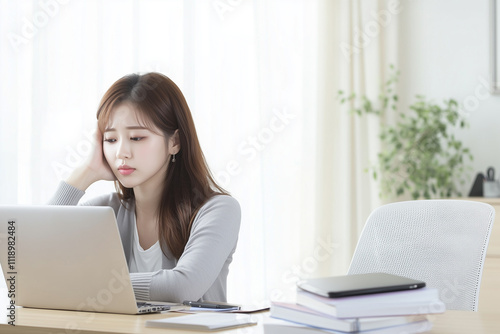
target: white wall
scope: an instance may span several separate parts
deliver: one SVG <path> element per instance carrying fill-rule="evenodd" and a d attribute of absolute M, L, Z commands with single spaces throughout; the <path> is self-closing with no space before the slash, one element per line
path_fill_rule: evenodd
<path fill-rule="evenodd" d="M 399 67 L 401 71 L 400 86 L 401 106 L 414 102 L 414 94 L 422 94 L 439 102 L 445 99 L 453 98 L 463 105 L 470 127 L 466 130 L 457 131 L 456 135 L 463 141 L 464 145 L 470 148 L 474 156 L 470 181 L 462 188 L 467 196 L 477 171 L 485 172 L 487 167 L 493 166 L 500 172 L 500 95 L 489 95 L 485 83 L 490 81 L 490 39 L 489 24 L 490 0 L 403 0 L 399 21 Z"/>

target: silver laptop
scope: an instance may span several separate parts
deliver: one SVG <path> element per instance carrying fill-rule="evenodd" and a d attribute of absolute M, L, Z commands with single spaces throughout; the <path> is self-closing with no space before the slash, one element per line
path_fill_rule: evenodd
<path fill-rule="evenodd" d="M 167 303 L 154 303 L 136 302 L 114 212 L 111 207 L 67 206 L 0 206 L 0 261 L 8 290 L 14 293 L 15 304 L 26 307 L 129 314 L 148 313 L 168 310 L 173 307 Z"/>

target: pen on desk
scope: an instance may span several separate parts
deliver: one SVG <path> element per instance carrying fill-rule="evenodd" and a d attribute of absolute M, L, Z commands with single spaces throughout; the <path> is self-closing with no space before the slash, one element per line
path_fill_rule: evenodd
<path fill-rule="evenodd" d="M 214 303 L 203 302 L 191 301 L 184 301 L 183 304 L 192 307 L 198 308 L 217 309 L 230 309 L 239 310 L 240 308 L 239 306 L 235 305 L 220 304 Z"/>

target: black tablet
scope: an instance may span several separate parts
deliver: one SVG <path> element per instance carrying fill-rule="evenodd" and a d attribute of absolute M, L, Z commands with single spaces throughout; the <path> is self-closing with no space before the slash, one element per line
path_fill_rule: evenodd
<path fill-rule="evenodd" d="M 297 283 L 298 287 L 306 291 L 322 296 L 334 298 L 360 295 L 396 291 L 416 289 L 425 287 L 425 282 L 404 277 L 385 273 L 368 273 L 366 274 L 359 274 L 318 278 L 304 280 Z"/>

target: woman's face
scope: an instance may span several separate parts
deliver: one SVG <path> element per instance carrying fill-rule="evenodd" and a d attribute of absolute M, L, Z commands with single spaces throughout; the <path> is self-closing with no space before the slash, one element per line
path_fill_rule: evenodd
<path fill-rule="evenodd" d="M 117 179 L 122 185 L 128 188 L 151 185 L 154 186 L 162 186 L 168 165 L 169 155 L 166 141 L 160 130 L 155 128 L 153 132 L 146 128 L 141 124 L 138 112 L 130 105 L 126 103 L 122 103 L 115 108 L 112 112 L 108 123 L 103 134 L 103 149 L 104 155 L 109 165 Z"/>

